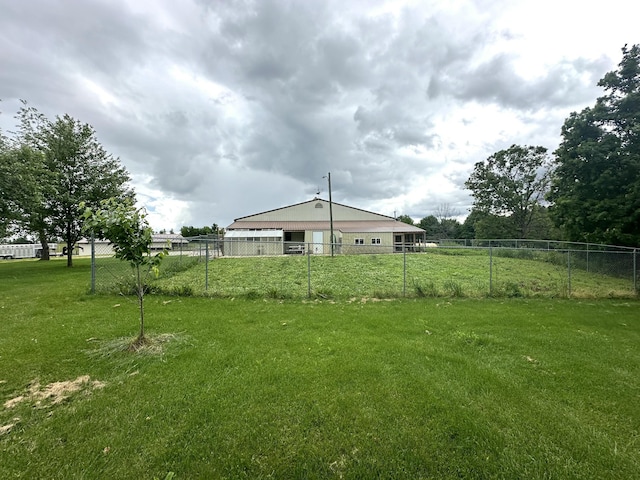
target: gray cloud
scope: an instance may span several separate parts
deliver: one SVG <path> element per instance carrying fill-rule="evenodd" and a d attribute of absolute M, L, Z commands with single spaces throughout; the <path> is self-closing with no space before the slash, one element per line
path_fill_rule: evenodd
<path fill-rule="evenodd" d="M 239 216 L 308 199 L 320 187 L 326 197 L 323 175 L 331 170 L 336 200 L 363 208 L 406 210 L 421 219 L 437 204 L 471 205 L 463 184 L 474 163 L 513 143 L 542 144 L 552 149 L 567 113 L 592 103 L 599 92 L 594 83 L 618 61 L 619 48 L 559 56 L 533 78 L 521 78 L 513 64 L 527 59 L 515 47 L 524 37 L 511 22 L 508 29 L 496 22 L 511 3 L 497 0 L 446 3 L 428 0 L 402 5 L 383 2 L 311 2 L 290 0 L 147 2 L 117 1 L 50 2 L 34 0 L 27 2 L 3 1 L 0 25 L 0 96 L 3 100 L 0 126 L 6 130 L 14 126 L 11 117 L 22 97 L 49 116 L 67 113 L 93 125 L 106 148 L 117 155 L 140 183 L 147 201 L 176 201 L 185 207 L 169 221 L 194 224 L 227 223 Z M 573 34 L 587 36 L 577 24 Z"/>
<path fill-rule="evenodd" d="M 503 54 L 494 57 L 474 69 L 444 74 L 442 78 L 436 80 L 429 87 L 429 94 L 441 94 L 445 92 L 461 100 L 476 100 L 482 102 L 493 102 L 505 107 L 523 110 L 540 109 L 552 106 L 572 106 L 588 100 L 592 97 L 594 81 L 607 63 L 605 59 L 588 60 L 581 58 L 571 61 L 562 61 L 546 71 L 538 78 L 530 79 L 518 75 L 513 68 L 513 56 Z"/>

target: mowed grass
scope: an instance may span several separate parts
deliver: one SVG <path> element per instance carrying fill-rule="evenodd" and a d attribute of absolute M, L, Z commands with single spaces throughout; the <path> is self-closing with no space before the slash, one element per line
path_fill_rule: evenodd
<path fill-rule="evenodd" d="M 176 478 L 589 478 L 640 478 L 640 303 L 636 300 L 602 300 L 430 298 L 377 301 L 365 296 L 352 300 L 259 300 L 151 296 L 146 299 L 149 335 L 166 341 L 155 350 L 136 354 L 119 349 L 123 337 L 133 338 L 137 330 L 136 302 L 127 296 L 88 296 L 89 266 L 82 260 L 69 270 L 62 260 L 0 262 L 0 478 L 164 478 L 173 471 Z M 73 381 L 88 376 L 78 391 L 47 398 L 37 394 L 56 382 Z"/>
<path fill-rule="evenodd" d="M 614 298 L 631 298 L 635 296 L 633 278 L 622 278 L 591 272 L 574 267 L 569 271 L 565 255 L 539 253 L 540 259 L 512 258 L 493 255 L 492 261 L 485 250 L 451 250 L 439 249 L 429 252 L 403 255 L 397 254 L 321 256 L 298 256 L 217 258 L 166 278 L 159 279 L 154 285 L 160 291 L 167 294 L 189 294 L 225 297 L 272 298 L 280 299 L 313 297 L 345 299 L 364 296 L 382 298 L 413 297 L 460 297 L 483 298 L 487 297 Z M 106 268 L 98 281 L 111 285 L 115 277 Z M 105 266 L 111 259 L 99 259 Z M 628 259 L 631 264 L 634 258 L 629 254 Z M 557 262 L 542 261 L 551 258 Z"/>

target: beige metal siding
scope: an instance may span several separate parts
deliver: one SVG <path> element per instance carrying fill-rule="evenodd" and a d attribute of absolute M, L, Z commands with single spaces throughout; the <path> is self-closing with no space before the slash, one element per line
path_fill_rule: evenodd
<path fill-rule="evenodd" d="M 283 254 L 283 244 L 282 240 L 274 241 L 270 239 L 263 239 L 255 241 L 248 241 L 244 238 L 240 239 L 224 239 L 224 256 L 249 256 L 272 255 L 279 255 Z"/>
<path fill-rule="evenodd" d="M 280 222 L 293 221 L 329 221 L 330 217 L 330 209 L 329 202 L 321 199 L 317 199 L 311 201 L 249 216 L 237 220 L 246 221 L 276 221 Z M 333 203 L 332 210 L 334 221 L 390 220 L 390 217 L 346 206 L 339 204 Z"/>
<path fill-rule="evenodd" d="M 343 233 L 342 240 L 341 252 L 345 254 L 372 253 L 393 253 L 393 234 L 386 232 L 374 233 L 366 232 L 364 233 L 350 232 L 348 233 Z M 380 238 L 381 242 L 379 245 L 372 245 L 372 238 Z M 364 244 L 360 245 L 355 244 L 355 238 L 364 239 Z"/>

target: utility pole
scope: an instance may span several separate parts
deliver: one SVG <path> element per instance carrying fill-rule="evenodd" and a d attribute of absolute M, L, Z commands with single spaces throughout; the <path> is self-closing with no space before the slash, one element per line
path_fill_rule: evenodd
<path fill-rule="evenodd" d="M 332 173 L 328 172 L 327 179 L 328 179 L 329 201 L 330 223 L 330 232 L 331 252 L 331 256 L 334 257 L 334 232 L 333 225 L 332 202 L 332 197 L 331 178 L 331 174 Z"/>

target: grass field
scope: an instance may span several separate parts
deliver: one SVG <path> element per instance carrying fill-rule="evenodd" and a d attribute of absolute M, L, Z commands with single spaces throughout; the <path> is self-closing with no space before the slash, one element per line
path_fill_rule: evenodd
<path fill-rule="evenodd" d="M 382 298 L 413 297 L 459 297 L 482 298 L 490 297 L 607 298 L 631 298 L 635 296 L 633 279 L 600 274 L 574 267 L 569 273 L 565 254 L 505 250 L 510 255 L 527 255 L 524 259 L 494 255 L 491 263 L 486 250 L 451 250 L 439 249 L 428 253 L 408 254 L 405 259 L 402 254 L 319 256 L 296 256 L 220 258 L 161 279 L 154 284 L 157 291 L 167 294 L 207 295 L 217 297 L 237 297 L 286 299 L 311 297 L 345 299 L 364 296 Z M 109 268 L 113 259 L 99 259 L 99 265 L 103 265 L 99 278 L 101 284 L 110 289 L 116 279 Z M 171 258 L 174 263 L 181 259 Z M 634 259 L 628 256 L 629 263 Z"/>
<path fill-rule="evenodd" d="M 541 478 L 640 479 L 640 302 L 634 299 L 464 298 L 417 298 L 378 300 L 366 295 L 325 300 L 296 300 L 152 296 L 147 299 L 148 332 L 156 339 L 156 348 L 136 354 L 124 351 L 122 338 L 133 338 L 138 331 L 135 299 L 114 295 L 88 295 L 89 265 L 80 259 L 70 271 L 61 260 L 0 262 L 0 478 L 164 478 L 172 471 L 175 479 L 200 478 Z"/>

